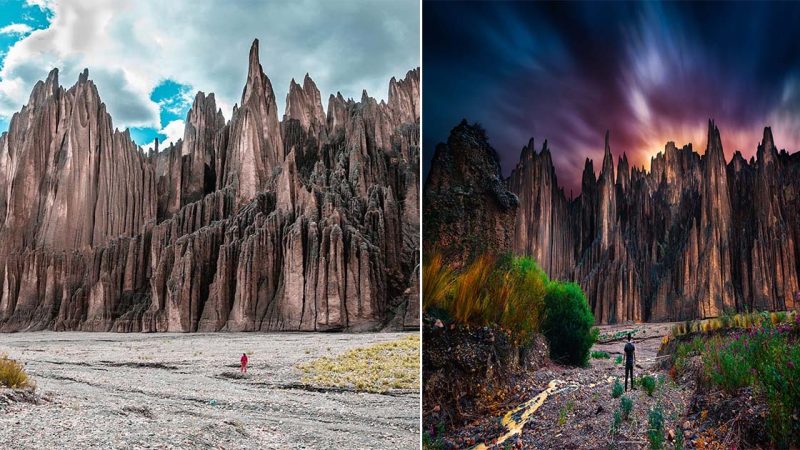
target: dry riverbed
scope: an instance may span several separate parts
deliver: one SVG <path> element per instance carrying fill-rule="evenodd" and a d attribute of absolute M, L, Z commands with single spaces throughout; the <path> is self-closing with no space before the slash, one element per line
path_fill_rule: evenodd
<path fill-rule="evenodd" d="M 673 324 L 665 323 L 600 326 L 600 340 L 591 350 L 610 354 L 608 359 L 591 359 L 588 367 L 571 367 L 552 364 L 535 371 L 517 382 L 521 394 L 496 415 L 479 419 L 452 434 L 438 446 L 443 448 L 540 449 L 640 449 L 649 447 L 647 436 L 649 410 L 658 404 L 663 412 L 665 432 L 684 433 L 680 425 L 687 420 L 686 412 L 692 393 L 691 389 L 676 384 L 657 368 L 657 353 L 663 336 L 669 334 Z M 621 422 L 615 432 L 611 431 L 614 411 L 620 408 L 620 399 L 611 396 L 613 381 L 617 378 L 624 381 L 624 369 L 615 359 L 622 355 L 626 332 L 633 332 L 637 358 L 634 376 L 648 374 L 662 380 L 651 397 L 640 387 L 624 394 L 634 402 L 630 416 Z M 526 406 L 512 415 L 511 427 L 500 422 L 507 412 L 517 409 L 522 404 Z M 693 448 L 692 439 L 696 437 L 695 430 L 688 430 L 684 440 L 686 448 Z M 541 402 L 530 401 L 542 398 L 541 392 L 548 392 Z M 497 445 L 498 438 L 505 439 L 501 445 Z M 666 448 L 673 448 L 672 442 L 667 442 Z"/>
<path fill-rule="evenodd" d="M 264 334 L 139 334 L 38 332 L 0 335 L 0 352 L 24 363 L 41 399 L 38 404 L 22 401 L 0 404 L 0 448 L 279 448 L 417 448 L 419 440 L 419 395 L 417 390 L 396 390 L 386 394 L 319 388 L 302 383 L 303 373 L 297 366 L 323 356 L 334 356 L 359 347 L 405 338 L 409 334 L 334 334 L 286 333 Z M 239 358 L 244 351 L 250 355 L 249 374 L 239 377 Z"/>

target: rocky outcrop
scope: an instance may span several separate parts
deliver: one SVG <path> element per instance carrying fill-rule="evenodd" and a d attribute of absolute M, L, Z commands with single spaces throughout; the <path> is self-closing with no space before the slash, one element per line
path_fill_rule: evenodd
<path fill-rule="evenodd" d="M 419 255 L 418 193 L 419 189 L 419 69 L 410 71 L 404 80 L 390 82 L 389 103 L 377 102 L 365 94 L 359 102 L 332 95 L 326 117 L 318 90 L 308 75 L 301 86 L 291 82 L 283 121 L 279 119 L 272 87 L 259 62 L 257 40 L 250 51 L 247 83 L 230 121 L 226 122 L 212 94 L 198 93 L 187 116 L 184 138 L 163 150 L 144 155 L 125 132 L 116 131 L 86 71 L 71 89 L 60 88 L 56 71 L 35 87 L 28 105 L 12 118 L 9 131 L 0 137 L 0 330 L 184 331 L 363 330 L 388 326 L 418 328 L 419 321 L 416 290 Z"/>
<path fill-rule="evenodd" d="M 702 157 L 688 145 L 678 149 L 672 141 L 652 159 L 649 173 L 642 167 L 629 167 L 626 155 L 620 155 L 615 173 L 608 132 L 605 141 L 605 152 L 599 178 L 595 178 L 593 162 L 587 158 L 579 197 L 568 200 L 558 185 L 547 143 L 536 153 L 532 141 L 523 148 L 519 163 L 505 182 L 520 200 L 514 227 L 513 253 L 534 257 L 551 277 L 578 281 L 586 293 L 598 323 L 677 320 L 714 316 L 729 310 L 762 309 L 778 310 L 794 308 L 800 287 L 797 261 L 800 221 L 800 153 L 778 152 L 770 128 L 766 128 L 755 158 L 747 162 L 737 151 L 730 162 L 725 161 L 719 128 L 709 120 L 708 145 Z M 498 172 L 486 169 L 482 178 L 494 181 Z M 426 233 L 426 247 L 438 238 Z M 434 173 L 441 162 L 434 158 L 430 173 Z M 472 210 L 464 214 L 467 218 L 450 221 L 472 220 Z"/>
<path fill-rule="evenodd" d="M 446 144 L 439 144 L 436 149 L 426 183 L 423 204 L 423 214 L 425 253 L 441 252 L 446 261 L 456 267 L 483 253 L 501 254 L 511 250 L 514 239 L 514 223 L 519 202 L 516 195 L 509 191 L 503 182 L 497 153 L 489 144 L 484 130 L 477 124 L 471 125 L 464 121 L 452 130 Z"/>

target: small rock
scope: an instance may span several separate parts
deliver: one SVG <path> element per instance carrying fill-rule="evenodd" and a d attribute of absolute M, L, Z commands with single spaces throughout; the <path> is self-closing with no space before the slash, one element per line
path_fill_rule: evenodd
<path fill-rule="evenodd" d="M 685 431 L 691 427 L 691 422 L 687 420 L 687 421 L 684 422 L 682 426 Z"/>
<path fill-rule="evenodd" d="M 434 322 L 434 327 L 439 328 L 443 328 L 444 326 L 440 319 L 436 319 L 435 324 Z"/>
<path fill-rule="evenodd" d="M 669 441 L 673 441 L 675 437 L 675 431 L 672 429 L 671 428 L 668 432 L 668 439 Z"/>

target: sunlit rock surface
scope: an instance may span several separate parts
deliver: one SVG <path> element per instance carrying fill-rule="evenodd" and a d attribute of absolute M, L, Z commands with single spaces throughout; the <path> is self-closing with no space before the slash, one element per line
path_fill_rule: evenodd
<path fill-rule="evenodd" d="M 291 82 L 283 121 L 278 115 L 273 88 L 260 65 L 256 40 L 249 55 L 247 84 L 230 120 L 226 122 L 212 94 L 198 93 L 186 119 L 185 137 L 168 148 L 143 154 L 126 133 L 116 130 L 86 70 L 71 89 L 60 87 L 56 70 L 35 86 L 28 104 L 11 119 L 9 131 L 0 138 L 0 331 L 45 329 L 111 331 L 323 330 L 418 326 L 418 295 L 412 293 L 419 261 L 419 69 L 409 71 L 404 80 L 390 82 L 388 105 L 364 94 L 359 102 L 331 95 L 326 116 L 322 111 L 320 93 L 308 75 L 301 86 Z"/>

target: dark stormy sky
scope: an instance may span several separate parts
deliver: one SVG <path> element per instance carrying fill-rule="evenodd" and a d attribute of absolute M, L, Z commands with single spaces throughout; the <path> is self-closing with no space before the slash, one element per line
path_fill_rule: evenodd
<path fill-rule="evenodd" d="M 691 142 L 698 152 L 705 152 L 708 118 L 714 118 L 719 126 L 727 160 L 738 149 L 748 158 L 754 154 L 765 125 L 772 127 L 777 148 L 800 151 L 800 3 L 591 3 L 462 3 L 425 1 L 423 5 L 423 117 L 425 174 L 436 144 L 446 140 L 450 130 L 463 118 L 482 123 L 501 158 L 505 177 L 516 164 L 521 149 L 532 136 L 538 149 L 546 138 L 552 151 L 560 184 L 577 196 L 585 158 L 594 159 L 597 172 L 602 160 L 604 131 L 609 128 L 612 153 L 617 157 L 626 151 L 630 163 L 648 168 L 650 160 L 671 139 L 679 146 Z"/>

